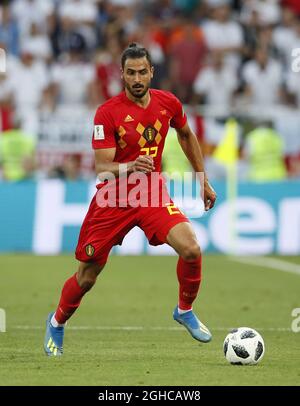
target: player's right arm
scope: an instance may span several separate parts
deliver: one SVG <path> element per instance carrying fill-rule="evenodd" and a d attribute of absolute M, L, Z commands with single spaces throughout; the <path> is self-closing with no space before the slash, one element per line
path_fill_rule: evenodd
<path fill-rule="evenodd" d="M 114 178 L 119 176 L 129 174 L 133 172 L 140 171 L 146 173 L 148 173 L 154 170 L 153 158 L 146 155 L 140 156 L 135 160 L 127 163 L 123 163 L 115 162 L 114 160 L 116 152 L 116 148 L 107 148 L 103 149 L 95 149 L 95 167 L 97 175 L 100 180 L 104 180 Z"/>

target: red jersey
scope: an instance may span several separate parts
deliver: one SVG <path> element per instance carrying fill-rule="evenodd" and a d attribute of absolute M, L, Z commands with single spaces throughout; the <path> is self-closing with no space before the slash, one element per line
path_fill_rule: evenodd
<path fill-rule="evenodd" d="M 124 92 L 117 96 L 110 99 L 98 108 L 94 120 L 94 130 L 92 143 L 93 149 L 110 148 L 116 148 L 116 152 L 114 162 L 125 163 L 136 160 L 139 155 L 149 155 L 153 157 L 155 169 L 155 172 L 161 172 L 161 161 L 165 140 L 170 126 L 174 128 L 182 128 L 186 123 L 186 117 L 181 103 L 172 93 L 160 90 L 149 89 L 151 98 L 149 105 L 145 108 L 138 105 L 129 99 Z M 150 183 L 148 186 L 148 193 L 150 196 Z M 128 191 L 132 189 L 132 185 L 128 185 Z M 119 185 L 118 178 L 116 184 Z"/>
<path fill-rule="evenodd" d="M 172 93 L 160 90 L 150 89 L 151 100 L 147 108 L 143 108 L 129 99 L 124 92 L 117 96 L 112 98 L 99 107 L 95 115 L 94 124 L 94 129 L 92 145 L 94 149 L 105 148 L 116 148 L 116 152 L 114 162 L 126 163 L 137 159 L 139 155 L 149 155 L 153 157 L 156 171 L 161 171 L 161 160 L 166 136 L 170 126 L 174 128 L 182 128 L 186 123 L 186 117 L 181 103 Z"/>

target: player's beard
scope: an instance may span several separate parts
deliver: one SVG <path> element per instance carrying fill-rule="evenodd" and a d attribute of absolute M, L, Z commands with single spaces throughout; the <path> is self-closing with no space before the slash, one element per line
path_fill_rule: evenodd
<path fill-rule="evenodd" d="M 147 92 L 150 86 L 150 83 L 149 83 L 146 85 L 139 85 L 142 87 L 133 87 L 137 85 L 133 85 L 131 88 L 131 86 L 125 82 L 125 86 L 126 88 L 129 92 L 134 98 L 143 98 Z"/>

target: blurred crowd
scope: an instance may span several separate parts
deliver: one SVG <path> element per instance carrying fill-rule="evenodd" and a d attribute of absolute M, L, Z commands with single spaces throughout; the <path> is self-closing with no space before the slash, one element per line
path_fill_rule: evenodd
<path fill-rule="evenodd" d="M 95 111 L 96 107 L 122 90 L 120 71 L 120 53 L 131 42 L 142 44 L 150 50 L 155 69 L 153 87 L 169 90 L 175 93 L 186 106 L 190 106 L 192 125 L 208 157 L 218 141 L 219 133 L 218 126 L 236 107 L 255 106 L 256 111 L 273 111 L 279 105 L 297 113 L 300 108 L 300 74 L 291 68 L 296 57 L 291 52 L 300 47 L 300 0 L 294 0 L 51 0 L 0 0 L 0 47 L 6 51 L 6 73 L 0 74 L 0 163 L 3 158 L 5 132 L 19 132 L 34 145 L 29 147 L 26 142 L 23 178 L 39 172 L 39 160 L 34 152 L 38 150 L 40 117 L 44 115 L 58 114 L 62 117 L 69 117 L 83 111 Z M 284 161 L 286 168 L 285 176 L 299 177 L 300 169 L 300 135 L 285 137 L 281 134 L 279 126 L 274 133 L 282 142 L 280 156 Z M 64 155 L 61 165 L 51 167 L 45 176 L 75 179 L 82 177 L 80 153 Z M 213 123 L 203 115 L 197 106 L 211 107 L 212 112 L 218 112 L 219 117 Z M 249 150 L 246 134 L 242 134 L 241 159 L 247 159 Z M 2 177 L 8 179 L 21 179 L 20 175 L 14 178 L 2 172 Z M 267 127 L 272 128 L 272 122 Z"/>

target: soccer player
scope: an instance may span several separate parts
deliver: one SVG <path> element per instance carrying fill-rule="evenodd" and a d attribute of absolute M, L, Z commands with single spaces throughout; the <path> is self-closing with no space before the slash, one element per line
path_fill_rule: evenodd
<path fill-rule="evenodd" d="M 156 184 L 154 176 L 153 185 L 146 182 L 154 175 L 161 173 L 161 159 L 165 138 L 170 126 L 176 129 L 181 147 L 189 160 L 195 172 L 204 174 L 203 191 L 205 209 L 209 210 L 215 203 L 216 195 L 207 180 L 204 170 L 202 154 L 195 135 L 190 129 L 180 101 L 170 92 L 160 90 L 150 89 L 150 83 L 154 72 L 149 53 L 146 49 L 131 43 L 123 53 L 121 58 L 122 74 L 125 90 L 121 94 L 110 99 L 98 108 L 95 115 L 92 145 L 95 152 L 95 165 L 97 174 L 102 181 L 97 186 L 98 190 L 92 201 L 82 226 L 76 251 L 76 257 L 80 262 L 78 271 L 65 282 L 57 309 L 49 314 L 46 323 L 46 333 L 43 347 L 47 355 L 60 356 L 63 352 L 64 327 L 66 322 L 78 308 L 82 298 L 94 285 L 98 276 L 105 266 L 110 251 L 113 246 L 121 243 L 124 237 L 133 227 L 137 226 L 143 229 L 151 245 L 169 244 L 178 253 L 177 273 L 179 284 L 179 299 L 173 313 L 174 320 L 183 325 L 196 340 L 208 343 L 212 337 L 209 331 L 193 312 L 192 305 L 197 296 L 201 279 L 201 251 L 194 232 L 188 219 L 174 204 L 166 192 L 162 178 Z M 139 193 L 135 193 L 134 179 L 138 179 L 143 185 L 139 187 Z M 159 204 L 151 204 L 155 199 L 159 193 Z M 126 194 L 120 186 L 128 188 Z M 141 204 L 136 204 L 138 194 Z M 106 199 L 108 195 L 116 197 Z"/>

